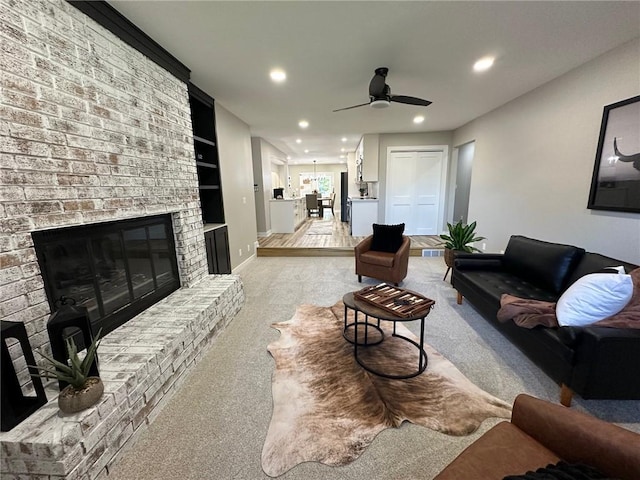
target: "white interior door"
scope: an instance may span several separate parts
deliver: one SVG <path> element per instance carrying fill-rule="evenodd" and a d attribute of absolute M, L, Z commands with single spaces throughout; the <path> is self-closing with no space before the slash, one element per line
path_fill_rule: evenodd
<path fill-rule="evenodd" d="M 409 235 L 436 235 L 440 233 L 442 221 L 442 209 L 445 175 L 444 151 L 393 151 L 388 155 L 387 166 L 387 176 L 386 223 L 392 224 L 405 223 L 405 233 Z"/>
<path fill-rule="evenodd" d="M 408 232 L 409 226 L 413 216 L 411 211 L 412 205 L 412 189 L 415 167 L 415 152 L 394 152 L 390 160 L 393 165 L 392 169 L 393 175 L 387 175 L 387 179 L 386 224 L 394 224 L 405 223 L 405 232 Z"/>

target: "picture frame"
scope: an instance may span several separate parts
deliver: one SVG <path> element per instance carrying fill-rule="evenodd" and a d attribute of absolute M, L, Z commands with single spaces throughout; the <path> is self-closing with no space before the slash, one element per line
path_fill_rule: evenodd
<path fill-rule="evenodd" d="M 608 105 L 604 107 L 587 209 L 640 213 L 640 95 Z"/>

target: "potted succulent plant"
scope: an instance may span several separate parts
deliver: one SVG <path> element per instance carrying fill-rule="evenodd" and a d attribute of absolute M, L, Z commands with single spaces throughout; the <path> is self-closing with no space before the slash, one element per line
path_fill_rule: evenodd
<path fill-rule="evenodd" d="M 453 261 L 457 252 L 480 252 L 480 250 L 470 244 L 477 241 L 484 240 L 486 237 L 476 236 L 475 232 L 476 226 L 475 221 L 467 225 L 463 224 L 461 219 L 455 225 L 447 223 L 449 234 L 441 234 L 440 237 L 443 241 L 445 249 L 445 262 L 448 268 L 446 275 L 453 266 Z"/>
<path fill-rule="evenodd" d="M 89 376 L 89 371 L 100 342 L 100 333 L 99 331 L 87 349 L 85 357 L 81 360 L 78 355 L 77 347 L 72 337 L 65 339 L 69 360 L 67 364 L 58 361 L 41 353 L 38 353 L 51 365 L 47 367 L 34 366 L 38 369 L 40 378 L 55 379 L 69 383 L 60 393 L 58 399 L 58 406 L 63 413 L 75 413 L 90 407 L 98 401 L 104 392 L 104 386 L 100 378 L 96 376 Z"/>

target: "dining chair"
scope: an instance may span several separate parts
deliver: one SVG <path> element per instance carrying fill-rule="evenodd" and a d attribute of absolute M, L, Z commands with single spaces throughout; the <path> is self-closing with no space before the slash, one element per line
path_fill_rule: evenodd
<path fill-rule="evenodd" d="M 320 208 L 319 206 L 317 194 L 306 194 L 306 206 L 308 214 L 308 216 L 311 216 L 314 211 L 318 216 L 322 216 L 320 214 Z"/>
<path fill-rule="evenodd" d="M 335 197 L 336 195 L 334 191 L 328 199 L 326 199 L 322 200 L 322 209 L 328 208 L 332 211 L 332 216 L 335 216 L 334 211 Z M 327 202 L 329 203 L 324 203 Z"/>

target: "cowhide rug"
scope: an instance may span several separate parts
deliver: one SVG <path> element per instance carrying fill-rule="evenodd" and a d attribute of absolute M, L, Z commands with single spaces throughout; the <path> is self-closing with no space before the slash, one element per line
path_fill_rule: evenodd
<path fill-rule="evenodd" d="M 333 466 L 345 465 L 356 459 L 382 429 L 400 426 L 404 420 L 452 435 L 464 435 L 475 431 L 487 417 L 510 418 L 511 405 L 490 395 L 473 384 L 450 362 L 428 345 L 424 345 L 428 358 L 427 370 L 416 377 L 405 380 L 386 379 L 367 372 L 353 358 L 353 345 L 342 338 L 344 306 L 340 301 L 332 307 L 301 305 L 291 320 L 272 324 L 281 332 L 280 338 L 267 347 L 275 360 L 276 368 L 272 378 L 273 413 L 262 453 L 262 467 L 267 476 L 278 476 L 302 462 L 316 461 Z M 391 369 L 403 366 L 406 371 L 417 371 L 418 349 L 407 342 L 391 337 L 392 323 L 382 321 L 381 326 L 385 332 L 385 339 L 379 346 L 359 349 L 359 353 L 371 350 L 370 363 L 384 357 L 375 367 L 383 365 Z M 405 326 L 398 322 L 397 333 L 418 340 Z M 428 335 L 428 319 L 425 330 Z"/>

